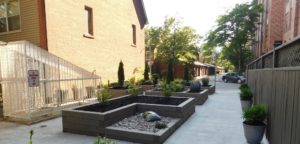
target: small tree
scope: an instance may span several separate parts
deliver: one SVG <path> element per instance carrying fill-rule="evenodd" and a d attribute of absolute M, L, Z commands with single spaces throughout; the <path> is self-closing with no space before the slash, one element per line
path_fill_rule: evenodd
<path fill-rule="evenodd" d="M 190 78 L 189 66 L 187 65 L 185 65 L 184 68 L 184 80 L 187 82 L 189 82 Z"/>
<path fill-rule="evenodd" d="M 145 65 L 144 76 L 144 80 L 149 80 L 149 73 L 150 69 L 148 64 L 147 63 L 146 61 Z"/>
<path fill-rule="evenodd" d="M 121 87 L 122 85 L 123 87 L 125 78 L 124 73 L 123 62 L 121 61 L 120 60 L 118 71 L 118 82 Z"/>

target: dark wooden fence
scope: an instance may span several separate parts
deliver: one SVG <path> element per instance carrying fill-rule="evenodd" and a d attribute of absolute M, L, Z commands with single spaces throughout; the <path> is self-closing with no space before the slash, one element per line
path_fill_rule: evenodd
<path fill-rule="evenodd" d="M 251 88 L 254 94 L 254 104 L 263 104 L 267 106 L 269 111 L 268 114 L 267 125 L 267 137 L 270 143 L 271 144 L 300 144 L 300 38 L 297 38 L 292 41 L 284 45 L 275 48 L 272 52 L 268 53 L 254 61 L 248 65 L 247 76 L 247 82 Z"/>

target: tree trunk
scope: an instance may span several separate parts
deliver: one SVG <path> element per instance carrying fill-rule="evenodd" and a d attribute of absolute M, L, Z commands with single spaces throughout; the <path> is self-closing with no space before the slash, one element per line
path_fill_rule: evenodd
<path fill-rule="evenodd" d="M 173 64 L 173 61 L 169 61 L 168 64 L 167 78 L 167 84 L 171 84 L 169 83 L 174 80 Z"/>

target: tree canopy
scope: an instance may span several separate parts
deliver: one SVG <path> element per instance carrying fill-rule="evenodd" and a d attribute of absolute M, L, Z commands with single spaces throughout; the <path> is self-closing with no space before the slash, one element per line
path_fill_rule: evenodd
<path fill-rule="evenodd" d="M 222 47 L 222 54 L 224 59 L 226 59 L 240 71 L 243 71 L 245 68 L 246 62 L 250 60 L 252 56 L 250 49 L 250 47 L 255 41 L 254 37 L 259 16 L 263 9 L 262 5 L 258 4 L 257 0 L 253 0 L 253 1 L 249 3 L 237 4 L 233 9 L 229 11 L 225 14 L 219 17 L 217 21 L 217 25 L 211 30 L 205 40 L 205 44 L 201 47 L 202 49 L 202 56 L 210 56 L 216 47 Z"/>
<path fill-rule="evenodd" d="M 200 36 L 191 28 L 186 26 L 182 26 L 182 22 L 172 17 L 166 19 L 163 26 L 159 27 L 151 27 L 146 30 L 146 46 L 156 50 L 155 55 L 155 59 L 161 62 L 168 64 L 168 68 L 167 83 L 173 80 L 174 71 L 173 69 L 175 64 L 179 64 L 186 65 L 193 63 L 197 59 L 198 53 L 197 43 L 198 43 Z"/>

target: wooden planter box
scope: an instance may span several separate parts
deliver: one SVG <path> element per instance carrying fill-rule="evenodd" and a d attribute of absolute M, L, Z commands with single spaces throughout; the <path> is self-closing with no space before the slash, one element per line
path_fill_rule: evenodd
<path fill-rule="evenodd" d="M 208 98 L 209 91 L 206 89 L 202 90 L 201 92 L 197 93 L 192 93 L 188 91 L 190 90 L 188 90 L 181 92 L 176 92 L 172 93 L 172 96 L 183 97 L 187 97 L 194 98 L 195 104 L 200 105 L 204 104 Z M 162 92 L 160 91 L 149 90 L 147 91 L 146 91 L 145 95 L 155 95 L 162 96 Z"/>
<path fill-rule="evenodd" d="M 87 108 L 95 107 L 98 103 L 91 104 L 83 106 L 76 107 L 71 109 L 63 110 L 62 113 L 63 131 L 66 132 L 95 136 L 104 136 L 116 139 L 148 144 L 158 144 L 162 143 L 184 122 L 195 112 L 194 99 L 192 98 L 183 98 L 175 97 L 169 99 L 176 100 L 180 100 L 180 104 L 176 105 L 169 105 L 148 103 L 144 100 L 151 99 L 164 99 L 163 97 L 149 96 L 138 96 L 136 97 L 125 96 L 113 99 L 109 101 L 121 102 L 125 102 L 128 104 L 108 111 L 102 112 L 90 111 L 86 111 Z M 111 125 L 125 118 L 142 112 L 149 111 L 149 110 L 154 111 L 160 115 L 168 117 L 172 117 L 176 119 L 168 124 L 168 128 L 161 130 L 156 133 L 145 132 L 136 130 L 131 130 L 119 128 L 111 127 Z"/>
<path fill-rule="evenodd" d="M 208 89 L 209 93 L 209 95 L 211 95 L 215 93 L 215 86 L 214 85 L 211 85 L 207 86 L 202 86 L 203 89 Z"/>

